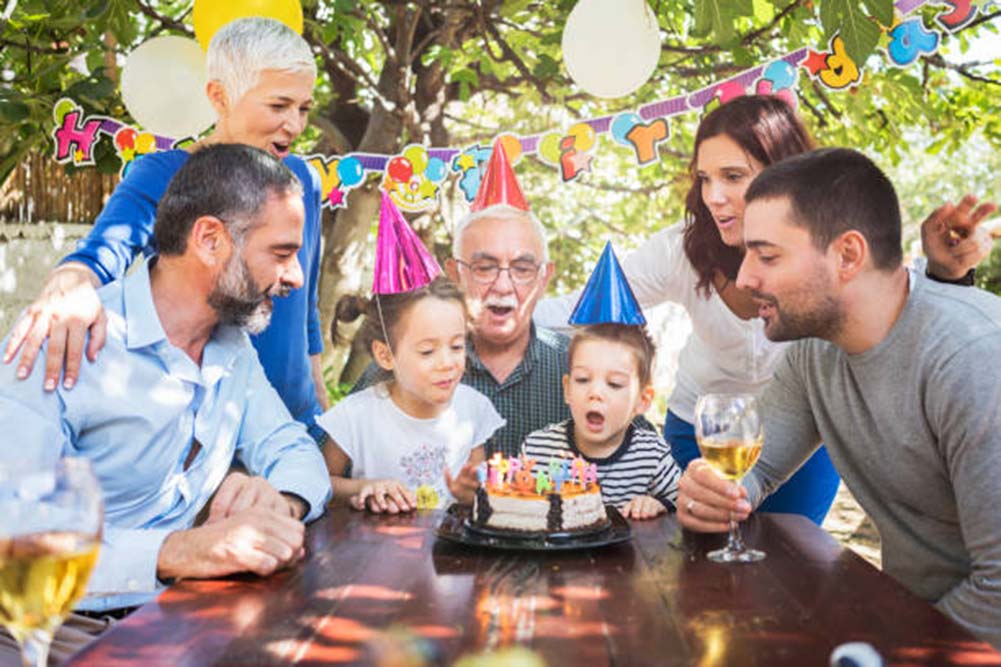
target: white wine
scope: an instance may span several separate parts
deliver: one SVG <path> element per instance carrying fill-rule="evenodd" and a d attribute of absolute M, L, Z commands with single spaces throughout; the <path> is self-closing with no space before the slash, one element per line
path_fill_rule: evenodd
<path fill-rule="evenodd" d="M 19 642 L 35 629 L 52 634 L 84 593 L 89 576 L 97 558 L 98 544 L 93 536 L 69 531 L 54 531 L 0 539 L 0 621 Z"/>
<path fill-rule="evenodd" d="M 699 440 L 699 447 L 703 458 L 711 464 L 721 475 L 727 479 L 736 481 L 742 479 L 747 472 L 755 465 L 761 453 L 764 438 L 750 441 L 738 440 Z"/>

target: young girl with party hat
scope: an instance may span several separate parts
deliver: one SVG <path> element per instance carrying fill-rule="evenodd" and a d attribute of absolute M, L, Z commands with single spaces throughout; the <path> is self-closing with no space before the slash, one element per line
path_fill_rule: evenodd
<path fill-rule="evenodd" d="M 384 374 L 383 381 L 344 399 L 316 421 L 331 436 L 323 448 L 336 500 L 347 501 L 354 509 L 393 513 L 444 506 L 453 501 L 470 503 L 477 484 L 475 468 L 484 459 L 483 442 L 505 423 L 485 396 L 460 382 L 465 366 L 467 316 L 463 293 L 446 278 L 389 198 L 384 195 L 379 230 L 373 297 L 368 300 L 348 295 L 339 301 L 331 335 L 338 341 L 338 323 L 352 321 L 364 312 L 366 317 L 358 334 Z M 345 475 L 350 465 L 351 477 Z"/>

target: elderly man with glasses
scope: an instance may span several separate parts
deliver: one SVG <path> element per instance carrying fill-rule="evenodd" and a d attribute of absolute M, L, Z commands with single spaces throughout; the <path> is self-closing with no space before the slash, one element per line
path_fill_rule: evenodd
<path fill-rule="evenodd" d="M 467 349 L 467 364 L 463 381 L 488 397 L 507 422 L 486 444 L 487 455 L 497 451 L 516 456 L 527 433 L 568 418 L 569 412 L 562 395 L 562 377 L 566 370 L 567 337 L 535 326 L 532 318 L 536 303 L 545 290 L 554 268 L 549 260 L 544 229 L 532 213 L 504 204 L 496 204 L 467 215 L 456 227 L 453 239 L 453 257 L 446 262 L 445 270 L 464 290 L 471 317 L 471 334 Z"/>

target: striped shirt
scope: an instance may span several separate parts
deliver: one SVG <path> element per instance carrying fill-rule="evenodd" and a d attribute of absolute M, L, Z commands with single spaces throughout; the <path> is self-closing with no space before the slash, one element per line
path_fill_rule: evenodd
<path fill-rule="evenodd" d="M 630 425 L 621 445 L 613 454 L 605 458 L 591 458 L 580 452 L 574 442 L 573 421 L 569 419 L 552 425 L 530 434 L 525 441 L 524 454 L 543 462 L 569 454 L 582 457 L 588 461 L 596 464 L 604 503 L 620 508 L 634 497 L 648 495 L 657 499 L 669 509 L 674 509 L 678 491 L 678 481 L 683 473 L 671 455 L 669 447 L 655 430 L 649 430 Z"/>
<path fill-rule="evenodd" d="M 562 378 L 567 371 L 567 351 L 569 340 L 565 335 L 537 327 L 532 323 L 529 344 L 523 358 L 502 384 L 498 382 L 477 355 L 471 337 L 467 342 L 466 370 L 461 382 L 479 391 L 490 400 L 499 414 L 506 420 L 506 425 L 496 431 L 484 445 L 487 457 L 498 451 L 507 456 L 517 456 L 527 435 L 550 424 L 567 419 L 570 415 L 569 409 L 563 399 Z M 357 392 L 381 380 L 379 368 L 373 361 L 358 379 L 351 393 Z"/>

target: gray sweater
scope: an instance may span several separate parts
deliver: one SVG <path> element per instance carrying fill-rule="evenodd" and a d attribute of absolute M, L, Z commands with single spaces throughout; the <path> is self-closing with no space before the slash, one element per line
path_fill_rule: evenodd
<path fill-rule="evenodd" d="M 915 275 L 905 307 L 885 340 L 862 354 L 848 355 L 826 340 L 805 339 L 791 345 L 762 398 L 766 439 L 761 460 L 744 482 L 755 505 L 783 481 L 823 442 L 847 486 L 875 523 L 882 538 L 883 570 L 979 637 L 1001 648 L 1001 299 L 980 290 L 936 283 Z"/>

